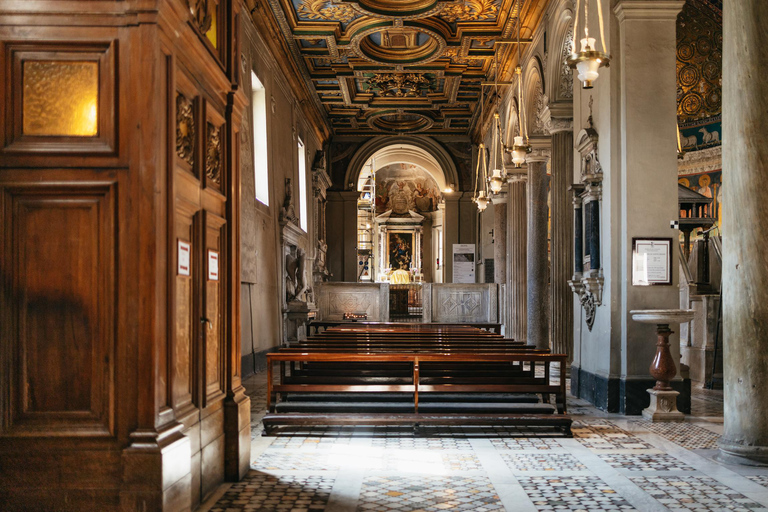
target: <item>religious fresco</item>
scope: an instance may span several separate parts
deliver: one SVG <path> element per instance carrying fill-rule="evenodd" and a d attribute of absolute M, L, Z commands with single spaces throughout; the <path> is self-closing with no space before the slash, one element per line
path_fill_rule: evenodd
<path fill-rule="evenodd" d="M 678 183 L 705 196 L 713 199 L 712 204 L 707 207 L 701 207 L 710 211 L 702 210 L 701 216 L 717 218 L 717 226 L 721 227 L 722 210 L 721 206 L 722 194 L 722 171 L 716 171 L 679 176 Z"/>
<path fill-rule="evenodd" d="M 413 258 L 413 233 L 395 232 L 388 232 L 388 267 L 394 270 L 402 269 L 403 270 L 410 270 Z"/>
<path fill-rule="evenodd" d="M 412 164 L 391 164 L 376 171 L 375 195 L 376 215 L 380 215 L 391 210 L 393 217 L 402 216 L 407 216 L 410 211 L 425 213 L 436 211 L 442 199 L 442 194 L 437 184 L 430 174 L 420 167 Z"/>

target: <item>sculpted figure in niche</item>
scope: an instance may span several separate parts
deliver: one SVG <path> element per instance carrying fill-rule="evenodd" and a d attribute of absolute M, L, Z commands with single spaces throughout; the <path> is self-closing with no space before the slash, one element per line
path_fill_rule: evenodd
<path fill-rule="evenodd" d="M 292 190 L 292 178 L 285 178 L 285 196 L 282 208 L 280 214 L 281 220 L 294 222 L 298 220 L 295 213 L 295 209 L 293 201 Z"/>
<path fill-rule="evenodd" d="M 306 254 L 302 248 L 297 248 L 295 257 L 288 249 L 285 261 L 285 277 L 286 299 L 288 302 L 301 301 L 306 301 L 306 294 L 308 290 L 307 265 Z"/>

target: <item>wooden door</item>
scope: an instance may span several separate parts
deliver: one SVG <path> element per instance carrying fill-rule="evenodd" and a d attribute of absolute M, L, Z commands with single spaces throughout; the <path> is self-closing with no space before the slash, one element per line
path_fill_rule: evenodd
<path fill-rule="evenodd" d="M 224 404 L 226 380 L 226 271 L 226 205 L 223 152 L 224 117 L 201 94 L 198 86 L 184 73 L 177 69 L 175 98 L 176 114 L 176 151 L 169 189 L 173 211 L 169 243 L 173 252 L 171 275 L 175 276 L 171 289 L 168 312 L 173 333 L 170 337 L 174 346 L 172 350 L 171 375 L 172 404 L 177 419 L 184 424 L 184 432 L 191 438 L 192 506 L 197 506 L 224 478 Z"/>

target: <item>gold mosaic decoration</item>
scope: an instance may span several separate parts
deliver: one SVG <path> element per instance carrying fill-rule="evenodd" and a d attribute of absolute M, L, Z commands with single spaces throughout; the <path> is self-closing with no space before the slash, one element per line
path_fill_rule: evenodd
<path fill-rule="evenodd" d="M 338 21 L 342 23 L 347 23 L 355 19 L 358 15 L 354 8 L 347 4 L 335 5 L 327 0 L 301 0 L 297 8 L 298 14 L 313 20 Z"/>
<path fill-rule="evenodd" d="M 467 0 L 462 3 L 451 4 L 446 7 L 440 12 L 439 17 L 449 22 L 484 21 L 497 19 L 498 13 L 498 6 L 494 0 Z"/>
<path fill-rule="evenodd" d="M 689 0 L 685 4 L 677 22 L 677 72 L 678 94 L 678 117 L 681 122 L 687 122 L 714 117 L 721 113 L 722 87 L 722 12 L 703 0 Z"/>

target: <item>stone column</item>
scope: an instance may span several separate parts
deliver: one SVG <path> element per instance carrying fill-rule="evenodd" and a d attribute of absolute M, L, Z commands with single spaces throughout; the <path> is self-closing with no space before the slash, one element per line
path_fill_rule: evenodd
<path fill-rule="evenodd" d="M 443 283 L 453 283 L 453 245 L 459 243 L 459 227 L 460 220 L 459 203 L 462 193 L 458 192 L 444 193 L 445 204 L 443 222 L 444 244 Z"/>
<path fill-rule="evenodd" d="M 527 196 L 526 189 L 527 175 L 522 173 L 512 174 L 510 179 L 507 203 L 507 237 L 508 247 L 507 270 L 507 300 L 508 308 L 506 337 L 518 340 L 525 340 L 527 335 Z"/>
<path fill-rule="evenodd" d="M 507 196 L 503 192 L 493 196 L 494 218 L 494 282 L 501 284 L 506 283 L 507 273 Z"/>
<path fill-rule="evenodd" d="M 750 463 L 768 463 L 768 404 L 764 396 L 768 383 L 768 286 L 768 270 L 764 256 L 768 250 L 768 239 L 758 234 L 751 234 L 745 229 L 768 215 L 768 194 L 763 187 L 756 186 L 768 173 L 768 147 L 754 134 L 763 130 L 768 122 L 768 82 L 760 78 L 768 65 L 768 34 L 761 20 L 768 20 L 768 4 L 763 0 L 741 0 L 724 4 L 723 60 L 723 171 L 728 177 L 728 185 L 724 188 L 723 243 L 723 270 L 724 398 L 724 433 L 720 443 L 721 455 L 726 460 Z"/>
<path fill-rule="evenodd" d="M 528 194 L 527 287 L 527 313 L 528 317 L 527 332 L 527 341 L 529 345 L 535 345 L 537 349 L 550 349 L 549 331 L 548 248 L 547 244 L 548 230 L 547 178 L 546 163 L 549 157 L 548 152 L 536 149 L 527 159 L 528 175 Z"/>
<path fill-rule="evenodd" d="M 552 329 L 552 348 L 554 352 L 567 354 L 569 364 L 573 356 L 573 293 L 568 283 L 573 273 L 573 209 L 571 195 L 568 190 L 573 176 L 573 139 L 572 120 L 553 120 L 550 131 L 552 142 L 551 181 L 550 186 L 551 204 L 551 291 Z"/>

